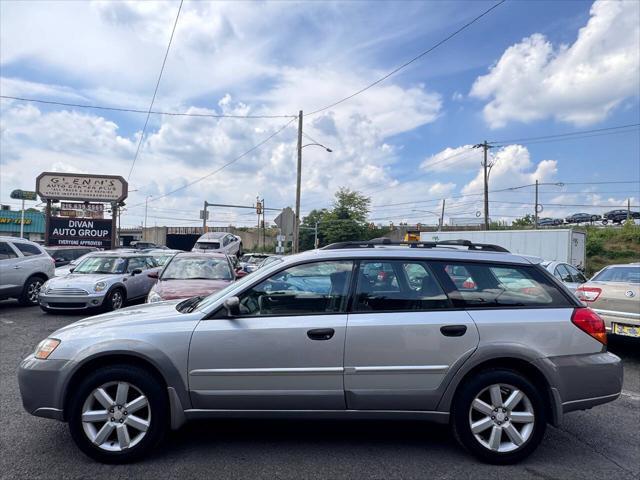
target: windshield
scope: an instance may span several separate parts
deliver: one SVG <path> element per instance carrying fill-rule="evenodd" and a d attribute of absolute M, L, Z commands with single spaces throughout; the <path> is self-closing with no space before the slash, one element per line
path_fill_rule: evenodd
<path fill-rule="evenodd" d="M 91 274 L 97 273 L 112 274 L 120 274 L 125 272 L 126 268 L 127 260 L 121 257 L 108 256 L 99 256 L 95 257 L 89 257 L 80 262 L 72 273 Z"/>
<path fill-rule="evenodd" d="M 202 258 L 176 257 L 168 264 L 162 274 L 161 279 L 164 280 L 178 279 L 182 280 L 195 279 L 222 280 L 232 280 L 233 276 L 228 261 L 223 258 Z"/>
<path fill-rule="evenodd" d="M 158 266 L 163 266 L 176 254 L 170 253 L 172 254 L 168 254 L 152 255 L 155 260 Z"/>
<path fill-rule="evenodd" d="M 220 243 L 218 242 L 196 242 L 195 247 L 196 249 L 209 250 L 216 250 L 220 248 Z"/>
<path fill-rule="evenodd" d="M 592 278 L 592 281 L 599 281 L 640 284 L 640 266 L 631 266 L 627 267 L 612 267 L 601 271 Z"/>

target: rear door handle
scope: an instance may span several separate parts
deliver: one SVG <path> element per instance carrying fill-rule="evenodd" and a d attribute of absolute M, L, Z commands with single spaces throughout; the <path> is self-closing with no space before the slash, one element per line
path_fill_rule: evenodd
<path fill-rule="evenodd" d="M 310 339 L 315 340 L 328 340 L 332 338 L 335 333 L 335 330 L 331 328 L 325 328 L 323 329 L 314 329 L 307 331 L 307 335 Z"/>
<path fill-rule="evenodd" d="M 467 327 L 464 325 L 448 325 L 440 327 L 440 331 L 444 336 L 455 337 L 463 336 L 467 332 Z"/>

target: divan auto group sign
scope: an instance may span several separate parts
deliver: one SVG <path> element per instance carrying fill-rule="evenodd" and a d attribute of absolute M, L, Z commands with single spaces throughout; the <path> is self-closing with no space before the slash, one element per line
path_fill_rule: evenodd
<path fill-rule="evenodd" d="M 105 219 L 79 219 L 60 217 L 51 217 L 49 223 L 49 245 L 66 246 L 89 246 L 101 248 L 110 248 L 111 244 L 112 230 L 112 224 L 111 220 Z"/>
<path fill-rule="evenodd" d="M 106 202 L 121 202 L 128 196 L 128 185 L 122 176 L 104 175 L 70 174 L 51 172 L 44 172 L 37 177 L 36 184 L 36 191 L 41 198 L 52 200 L 72 200 Z"/>

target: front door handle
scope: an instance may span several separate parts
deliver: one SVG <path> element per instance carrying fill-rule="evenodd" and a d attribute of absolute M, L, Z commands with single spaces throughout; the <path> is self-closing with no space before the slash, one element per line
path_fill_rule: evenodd
<path fill-rule="evenodd" d="M 19 265 L 17 265 L 12 268 L 16 269 L 20 269 L 23 268 Z"/>
<path fill-rule="evenodd" d="M 307 331 L 307 335 L 310 339 L 315 340 L 328 340 L 332 338 L 335 333 L 335 330 L 331 328 L 324 328 L 322 329 L 314 329 Z"/>
<path fill-rule="evenodd" d="M 455 337 L 463 336 L 467 332 L 467 327 L 464 325 L 448 325 L 440 327 L 440 331 L 444 336 Z"/>

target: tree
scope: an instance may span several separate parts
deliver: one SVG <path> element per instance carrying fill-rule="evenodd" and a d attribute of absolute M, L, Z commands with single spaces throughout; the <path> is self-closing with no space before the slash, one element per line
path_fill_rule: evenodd
<path fill-rule="evenodd" d="M 535 219 L 533 215 L 529 214 L 528 214 L 523 217 L 519 218 L 517 218 L 512 222 L 512 226 L 517 227 L 522 227 L 533 226 L 534 224 Z"/>
<path fill-rule="evenodd" d="M 367 217 L 369 212 L 370 198 L 344 187 L 336 191 L 332 209 L 313 210 L 301 222 L 302 226 L 300 236 L 300 246 L 301 250 L 313 248 L 314 230 L 316 222 L 318 222 L 318 232 L 320 246 L 342 241 L 363 240 L 369 238 L 370 233 L 367 227 Z"/>

